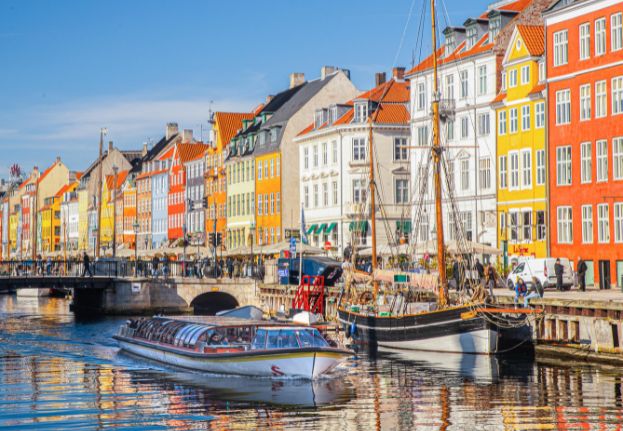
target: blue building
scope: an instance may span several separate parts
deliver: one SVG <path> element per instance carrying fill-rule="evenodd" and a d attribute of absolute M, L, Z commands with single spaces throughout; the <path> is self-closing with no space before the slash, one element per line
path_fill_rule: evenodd
<path fill-rule="evenodd" d="M 168 245 L 168 192 L 169 188 L 168 179 L 168 160 L 162 160 L 155 163 L 160 163 L 160 168 L 151 175 L 152 185 L 152 248 L 156 248 L 163 247 Z"/>

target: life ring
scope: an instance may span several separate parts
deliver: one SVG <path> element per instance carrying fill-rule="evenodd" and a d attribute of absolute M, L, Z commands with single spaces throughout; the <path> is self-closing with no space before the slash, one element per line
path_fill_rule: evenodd
<path fill-rule="evenodd" d="M 373 296 L 372 292 L 368 291 L 363 291 L 365 292 L 362 292 L 359 298 L 359 302 L 362 303 L 370 302 L 373 301 Z"/>

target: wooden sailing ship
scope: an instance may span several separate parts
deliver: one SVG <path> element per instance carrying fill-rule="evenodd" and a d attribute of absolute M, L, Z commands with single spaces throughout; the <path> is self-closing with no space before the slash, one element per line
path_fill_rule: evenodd
<path fill-rule="evenodd" d="M 432 132 L 432 155 L 436 227 L 437 231 L 436 248 L 438 274 L 428 275 L 397 273 L 379 270 L 377 263 L 376 219 L 374 169 L 373 124 L 378 110 L 369 116 L 369 198 L 371 207 L 372 261 L 372 273 L 368 276 L 347 271 L 345 290 L 338 303 L 338 320 L 348 336 L 368 345 L 392 348 L 482 354 L 493 354 L 532 344 L 531 319 L 538 314 L 531 310 L 514 310 L 498 306 L 488 296 L 484 287 L 475 284 L 462 290 L 455 299 L 449 297 L 446 269 L 446 247 L 444 235 L 442 199 L 442 171 L 444 153 L 440 140 L 440 97 L 437 72 L 438 66 L 436 32 L 435 1 L 431 0 L 433 69 Z M 435 295 L 435 301 L 424 300 L 426 291 Z"/>

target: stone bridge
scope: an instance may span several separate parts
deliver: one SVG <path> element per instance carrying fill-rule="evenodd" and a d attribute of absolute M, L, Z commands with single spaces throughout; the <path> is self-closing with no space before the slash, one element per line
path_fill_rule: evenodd
<path fill-rule="evenodd" d="M 76 312 L 88 313 L 93 312 L 112 314 L 174 313 L 195 311 L 204 314 L 213 314 L 219 311 L 246 305 L 259 305 L 259 282 L 248 279 L 199 280 L 190 278 L 171 278 L 169 279 L 115 279 L 112 286 L 102 289 L 75 289 L 73 298 L 72 309 Z"/>

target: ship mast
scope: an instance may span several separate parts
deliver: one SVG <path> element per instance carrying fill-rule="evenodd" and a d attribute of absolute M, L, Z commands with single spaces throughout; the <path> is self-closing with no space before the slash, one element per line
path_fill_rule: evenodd
<path fill-rule="evenodd" d="M 369 165 L 369 179 L 371 222 L 371 231 L 372 263 L 371 261 L 374 295 L 375 302 L 378 295 L 379 288 L 378 283 L 374 278 L 374 272 L 377 267 L 377 252 L 376 248 L 377 244 L 376 239 L 376 223 L 375 194 L 373 144 L 373 122 L 372 115 L 369 115 L 368 119 L 369 129 L 368 144 L 369 155 L 368 153 Z"/>
<path fill-rule="evenodd" d="M 441 307 L 447 305 L 448 299 L 446 269 L 446 259 L 444 247 L 443 213 L 441 199 L 442 192 L 441 181 L 441 157 L 443 149 L 441 149 L 439 131 L 439 107 L 440 97 L 438 81 L 436 26 L 435 0 L 431 0 L 432 44 L 433 76 L 432 124 L 432 134 L 433 140 L 432 149 L 434 176 L 435 206 L 437 235 L 437 249 L 440 287 L 439 285 L 438 303 Z"/>

